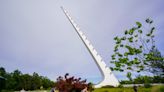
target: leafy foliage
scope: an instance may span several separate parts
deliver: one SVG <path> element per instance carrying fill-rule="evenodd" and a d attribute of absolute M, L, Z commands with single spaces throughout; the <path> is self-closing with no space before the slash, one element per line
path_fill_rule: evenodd
<path fill-rule="evenodd" d="M 138 76 L 134 79 L 132 80 L 137 84 L 141 84 L 146 83 L 144 84 L 149 83 L 164 83 L 164 78 L 160 76 L 142 76 L 140 75 Z M 133 82 L 128 80 L 123 80 L 119 83 L 124 84 L 133 84 Z"/>
<path fill-rule="evenodd" d="M 117 37 L 119 36 L 114 37 L 115 42 L 114 53 L 111 57 L 112 57 L 112 59 L 111 64 L 112 62 L 115 66 L 116 67 L 111 67 L 112 70 L 117 71 L 123 72 L 124 71 L 128 71 L 128 75 L 127 76 L 130 80 L 131 74 L 129 74 L 133 71 L 134 72 L 138 72 L 138 73 L 145 70 L 149 70 L 148 69 L 152 63 L 150 62 L 156 60 L 162 60 L 163 62 L 163 58 L 161 57 L 157 57 L 153 54 L 151 50 L 156 49 L 155 45 L 154 36 L 155 27 L 151 27 L 153 22 L 151 19 L 146 19 L 146 24 L 147 24 L 152 28 L 149 28 L 148 32 L 147 30 L 145 31 L 143 26 L 140 22 L 136 22 L 136 26 L 131 28 L 130 29 L 125 31 L 123 36 L 121 37 Z"/>
<path fill-rule="evenodd" d="M 22 74 L 21 71 L 17 70 L 14 70 L 16 71 L 10 73 L 6 72 L 4 68 L 2 67 L 0 67 L 0 76 L 4 77 L 5 79 L 5 85 L 6 83 L 5 88 L 7 90 L 21 90 L 22 88 L 26 90 L 36 90 L 41 88 L 39 87 L 44 87 L 42 88 L 47 89 L 53 86 L 54 86 L 54 82 L 50 80 L 46 77 L 40 76 L 36 73 L 34 71 L 33 75 L 26 74 Z"/>
<path fill-rule="evenodd" d="M 153 68 L 155 71 L 156 66 L 153 62 L 160 64 L 156 61 L 160 61 L 164 62 L 164 61 L 163 57 L 159 57 L 152 51 L 155 49 L 157 49 L 155 45 L 154 35 L 155 27 L 152 26 L 153 21 L 150 19 L 146 19 L 146 24 L 148 24 L 150 28 L 146 29 L 142 24 L 141 22 L 136 22 L 136 26 L 133 27 L 128 30 L 125 31 L 123 36 L 121 37 L 118 36 L 114 37 L 115 42 L 114 53 L 111 57 L 112 57 L 112 59 L 111 63 L 115 64 L 113 65 L 115 66 L 110 68 L 112 69 L 110 70 L 123 72 L 126 71 L 127 73 L 127 78 L 134 84 L 135 84 L 135 81 L 132 80 L 132 71 L 134 75 L 134 72 L 140 73 L 139 72 L 147 70 L 151 70 L 148 68 L 152 67 L 150 68 L 155 67 Z M 137 88 L 134 86 L 134 91 L 137 92 Z M 158 67 L 157 65 L 157 69 L 162 69 Z M 162 71 L 163 73 L 163 70 Z"/>
<path fill-rule="evenodd" d="M 158 49 L 153 49 L 149 52 L 151 52 L 151 55 L 154 57 L 148 56 L 151 58 L 150 63 L 150 70 L 149 68 L 150 72 L 151 72 L 157 75 L 157 76 L 161 76 L 164 77 L 164 62 L 163 57 Z"/>
<path fill-rule="evenodd" d="M 67 72 L 64 77 L 59 76 L 57 79 L 57 82 L 56 89 L 60 91 L 61 92 L 82 92 L 80 91 L 86 88 L 91 91 L 93 90 L 91 83 L 86 83 L 86 80 L 81 80 L 81 78 L 75 78 L 74 76 L 70 77 L 68 77 L 69 75 Z"/>

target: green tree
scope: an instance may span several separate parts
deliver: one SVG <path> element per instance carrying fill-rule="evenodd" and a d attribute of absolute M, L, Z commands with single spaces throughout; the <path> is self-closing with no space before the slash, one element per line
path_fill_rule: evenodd
<path fill-rule="evenodd" d="M 1 67 L 0 68 L 0 91 L 3 88 L 4 90 L 4 87 L 1 86 L 5 86 L 6 91 L 7 90 L 13 90 L 13 91 L 17 90 L 21 90 L 23 88 L 26 90 L 36 90 L 41 88 L 39 87 L 42 87 L 46 89 L 51 87 L 54 86 L 55 83 L 46 77 L 42 76 L 41 76 L 37 73 L 34 72 L 33 75 L 26 74 L 22 74 L 21 71 L 17 70 L 13 71 L 14 72 L 9 73 L 5 71 L 5 68 Z M 4 85 L 4 80 L 6 84 L 7 85 Z"/>
<path fill-rule="evenodd" d="M 152 61 L 151 59 L 149 63 L 150 67 L 149 71 L 158 76 L 160 76 L 164 77 L 164 62 L 163 57 L 160 52 L 157 48 L 155 48 L 151 50 L 150 53 L 152 53 Z"/>
<path fill-rule="evenodd" d="M 6 76 L 6 89 L 8 90 L 12 90 L 15 84 L 15 82 L 13 78 L 11 73 L 7 73 Z"/>
<path fill-rule="evenodd" d="M 25 74 L 21 76 L 21 80 L 22 88 L 24 88 L 26 90 L 32 90 L 32 85 L 31 87 L 32 83 L 32 76 L 29 75 L 29 74 Z"/>
<path fill-rule="evenodd" d="M 51 87 L 55 86 L 55 83 L 47 78 L 48 77 L 43 77 L 42 75 L 41 79 L 42 77 L 42 85 L 44 89 L 47 89 Z"/>
<path fill-rule="evenodd" d="M 15 70 L 12 74 L 13 81 L 11 81 L 15 83 L 14 86 L 14 90 L 21 90 L 22 89 L 22 85 L 21 81 L 22 83 L 21 78 L 22 74 L 21 71 L 17 70 Z"/>
<path fill-rule="evenodd" d="M 2 89 L 5 89 L 5 78 L 1 76 L 0 77 L 0 92 L 1 92 Z"/>
<path fill-rule="evenodd" d="M 0 76 L 5 77 L 6 73 L 6 72 L 5 68 L 1 67 L 0 68 Z"/>
<path fill-rule="evenodd" d="M 145 28 L 140 22 L 136 22 L 136 26 L 131 28 L 130 29 L 125 31 L 123 36 L 121 37 L 118 36 L 114 37 L 115 42 L 114 53 L 111 57 L 112 57 L 112 59 L 111 63 L 115 64 L 114 65 L 114 67 L 111 67 L 111 70 L 118 71 L 122 72 L 125 71 L 127 72 L 127 76 L 130 81 L 133 81 L 134 85 L 135 84 L 133 80 L 132 79 L 132 75 L 135 72 L 139 73 L 140 72 L 148 69 L 150 65 L 150 61 L 151 61 L 154 59 L 153 54 L 151 51 L 151 50 L 156 48 L 155 43 L 154 37 L 155 37 L 154 33 L 155 29 L 156 28 L 152 26 L 153 21 L 150 19 L 146 19 L 146 25 L 147 25 L 151 28 Z"/>
<path fill-rule="evenodd" d="M 34 72 L 32 78 L 32 87 L 33 91 L 35 89 L 40 89 L 40 88 L 42 85 L 40 75 L 39 77 L 38 73 Z"/>
<path fill-rule="evenodd" d="M 1 92 L 1 90 L 5 88 L 6 81 L 5 77 L 6 73 L 5 68 L 1 67 L 0 68 L 0 92 Z"/>

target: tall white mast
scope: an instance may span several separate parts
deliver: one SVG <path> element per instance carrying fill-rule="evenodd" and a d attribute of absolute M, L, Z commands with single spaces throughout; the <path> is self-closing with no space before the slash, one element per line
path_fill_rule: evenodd
<path fill-rule="evenodd" d="M 62 7 L 61 8 L 68 19 L 72 25 L 82 41 L 88 50 L 94 60 L 100 71 L 103 77 L 103 80 L 97 84 L 96 83 L 95 88 L 101 88 L 99 87 L 110 85 L 115 87 L 119 85 L 119 82 L 118 81 L 112 72 L 108 66 L 107 68 L 107 66 L 104 61 L 103 61 L 101 57 L 94 48 L 90 42 L 84 34 L 80 29 L 79 27 L 71 17 L 67 11 Z"/>

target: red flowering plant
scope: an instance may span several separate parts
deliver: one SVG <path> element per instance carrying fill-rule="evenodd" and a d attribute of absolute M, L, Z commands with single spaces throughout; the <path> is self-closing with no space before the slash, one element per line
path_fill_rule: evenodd
<path fill-rule="evenodd" d="M 69 75 L 67 72 L 64 77 L 59 76 L 57 79 L 56 88 L 58 90 L 60 91 L 58 92 L 81 92 L 81 90 L 85 89 L 86 87 L 88 91 L 92 91 L 93 90 L 92 85 L 91 83 L 86 83 L 86 78 L 85 80 L 81 80 L 81 78 L 75 78 L 74 76 L 70 77 L 68 77 Z"/>

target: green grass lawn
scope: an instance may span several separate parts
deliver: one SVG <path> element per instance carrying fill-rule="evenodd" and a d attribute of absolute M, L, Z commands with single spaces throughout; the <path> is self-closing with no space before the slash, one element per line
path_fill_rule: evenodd
<path fill-rule="evenodd" d="M 99 88 L 94 90 L 93 92 L 134 92 L 132 87 L 127 87 L 129 88 Z M 140 87 L 138 88 L 138 92 L 164 92 L 164 86 L 155 86 L 148 88 Z M 25 91 L 28 92 L 50 92 L 50 90 L 35 90 L 33 91 Z M 4 92 L 21 92 L 19 91 L 1 91 Z"/>
<path fill-rule="evenodd" d="M 130 88 L 102 88 L 96 89 L 92 92 L 134 92 L 132 87 L 128 87 Z M 143 87 L 139 87 L 138 90 L 138 92 L 164 92 L 164 86 L 152 86 L 154 87 L 147 88 Z"/>
<path fill-rule="evenodd" d="M 95 89 L 94 92 L 134 92 L 132 88 L 98 88 L 100 89 Z M 140 87 L 139 89 L 138 87 L 138 92 L 151 92 L 151 88 L 146 88 Z"/>

